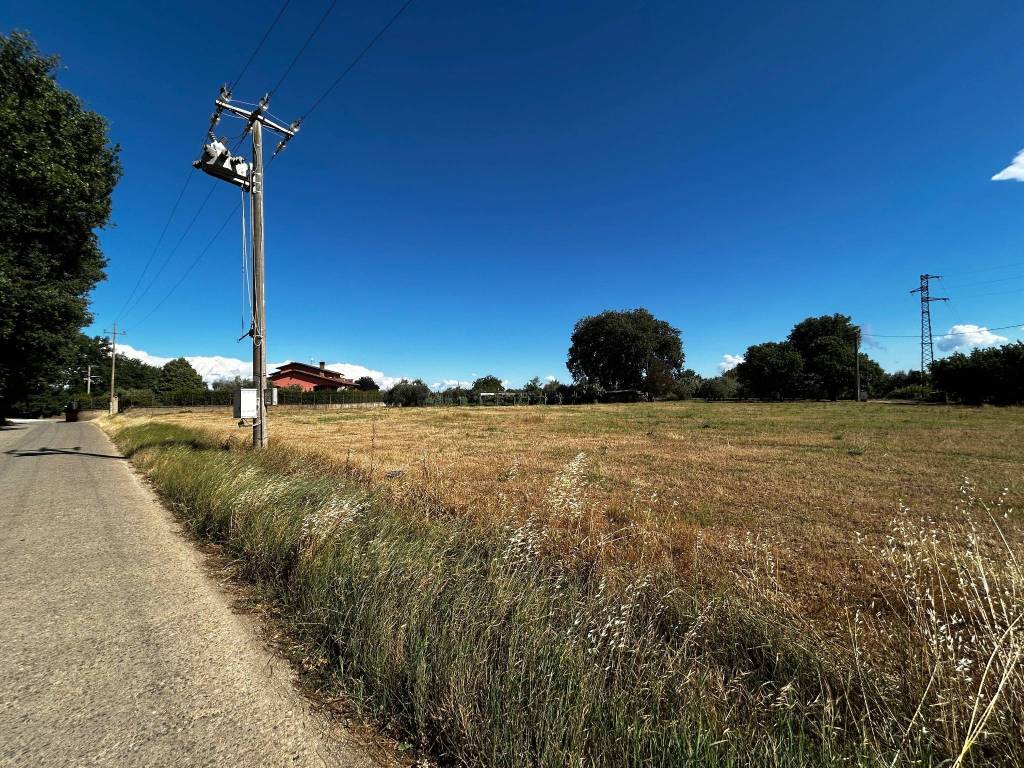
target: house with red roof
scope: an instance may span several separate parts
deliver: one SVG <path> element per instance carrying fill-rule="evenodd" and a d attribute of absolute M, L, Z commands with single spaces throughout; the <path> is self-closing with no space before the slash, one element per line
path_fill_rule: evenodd
<path fill-rule="evenodd" d="M 297 386 L 305 391 L 336 391 L 348 389 L 357 389 L 357 385 L 353 380 L 346 378 L 340 373 L 326 368 L 325 362 L 321 361 L 318 368 L 314 366 L 296 362 L 288 362 L 278 368 L 274 373 L 270 374 L 268 378 L 273 386 L 285 388 Z"/>

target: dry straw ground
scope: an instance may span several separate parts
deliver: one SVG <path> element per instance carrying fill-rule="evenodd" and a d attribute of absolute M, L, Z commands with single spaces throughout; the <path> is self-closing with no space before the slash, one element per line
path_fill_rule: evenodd
<path fill-rule="evenodd" d="M 570 407 L 435 408 L 326 411 L 279 409 L 272 414 L 271 441 L 305 453 L 324 470 L 352 473 L 390 497 L 431 513 L 465 515 L 485 523 L 525 518 L 539 509 L 557 507 L 558 478 L 570 470 L 579 513 L 624 557 L 642 558 L 651 546 L 666 552 L 682 575 L 692 568 L 695 545 L 713 556 L 700 558 L 728 569 L 758 553 L 803 614 L 846 624 L 845 607 L 870 600 L 880 586 L 868 547 L 884 545 L 901 502 L 939 525 L 954 524 L 957 489 L 968 476 L 983 498 L 995 499 L 1005 492 L 1005 506 L 1019 509 L 1024 498 L 1024 410 L 846 403 L 742 404 L 690 402 Z M 243 445 L 249 430 L 239 429 L 226 413 L 181 413 L 160 417 Z M 1024 539 L 1024 529 L 1011 514 L 1003 529 L 1016 545 Z"/>

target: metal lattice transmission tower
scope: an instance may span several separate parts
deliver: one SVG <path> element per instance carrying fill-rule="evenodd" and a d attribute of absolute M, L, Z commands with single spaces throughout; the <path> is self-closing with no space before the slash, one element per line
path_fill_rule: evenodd
<path fill-rule="evenodd" d="M 930 303 L 936 301 L 949 301 L 948 297 L 930 297 L 930 290 L 929 281 L 933 279 L 942 279 L 942 275 L 921 274 L 919 287 L 910 291 L 911 294 L 919 293 L 921 306 L 921 369 L 922 379 L 927 378 L 934 356 L 932 330 L 930 312 Z"/>

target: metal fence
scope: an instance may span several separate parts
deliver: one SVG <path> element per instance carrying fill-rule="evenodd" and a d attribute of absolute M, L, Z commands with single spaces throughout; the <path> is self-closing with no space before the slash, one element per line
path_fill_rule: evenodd
<path fill-rule="evenodd" d="M 232 406 L 233 390 L 198 390 L 159 394 L 148 392 L 124 392 L 119 395 L 119 410 L 124 411 L 137 408 L 162 407 L 189 407 Z M 332 392 L 324 391 L 300 392 L 277 389 L 277 405 L 317 406 L 382 403 L 380 391 L 350 391 Z M 109 396 L 85 396 L 73 398 L 78 410 L 109 410 Z M 269 391 L 266 402 L 272 402 Z"/>

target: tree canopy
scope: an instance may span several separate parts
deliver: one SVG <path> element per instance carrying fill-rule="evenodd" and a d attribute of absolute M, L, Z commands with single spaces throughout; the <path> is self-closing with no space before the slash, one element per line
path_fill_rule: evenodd
<path fill-rule="evenodd" d="M 408 407 L 421 406 L 425 405 L 430 394 L 429 388 L 422 380 L 418 379 L 411 381 L 403 379 L 384 394 L 384 402 L 393 405 Z"/>
<path fill-rule="evenodd" d="M 375 391 L 381 389 L 374 379 L 369 376 L 362 376 L 355 381 L 357 388 L 362 391 Z"/>
<path fill-rule="evenodd" d="M 161 394 L 168 394 L 178 392 L 201 390 L 206 390 L 205 383 L 200 375 L 184 357 L 179 357 L 168 362 L 163 366 L 155 389 Z"/>
<path fill-rule="evenodd" d="M 567 366 L 577 384 L 593 385 L 608 390 L 635 389 L 658 395 L 680 374 L 685 359 L 679 330 L 662 320 L 657 319 L 645 308 L 622 311 L 607 311 L 595 316 L 584 317 L 577 322 L 572 334 Z"/>
<path fill-rule="evenodd" d="M 958 352 L 946 358 L 934 361 L 931 368 L 933 386 L 952 400 L 970 404 L 990 403 L 1003 405 L 1024 403 L 1024 342 L 1019 341 L 998 347 L 975 349 L 968 355 Z"/>
<path fill-rule="evenodd" d="M 837 399 L 844 396 L 852 396 L 855 384 L 856 352 L 858 330 L 848 315 L 837 314 L 809 317 L 794 326 L 789 335 L 788 342 L 800 355 L 803 361 L 803 390 L 800 394 L 807 397 Z M 862 361 L 867 357 L 862 354 Z"/>
<path fill-rule="evenodd" d="M 735 370 L 743 395 L 766 399 L 799 398 L 825 398 L 836 399 L 855 396 L 857 367 L 859 359 L 862 391 L 881 393 L 885 386 L 886 375 L 879 365 L 865 354 L 856 351 L 858 330 L 848 315 L 834 314 L 808 318 L 796 324 L 784 342 L 767 342 L 750 346 L 744 356 L 744 361 Z"/>
<path fill-rule="evenodd" d="M 493 375 L 487 375 L 474 380 L 471 391 L 478 394 L 482 392 L 493 393 L 506 391 L 500 378 Z"/>
<path fill-rule="evenodd" d="M 93 386 L 92 391 L 94 395 L 109 391 L 111 346 L 109 339 L 101 336 L 92 337 L 79 333 L 76 340 L 67 385 L 73 391 L 84 391 L 89 364 L 92 365 Z M 118 353 L 117 358 L 117 391 L 146 389 L 155 391 L 161 372 L 160 368 Z"/>
<path fill-rule="evenodd" d="M 246 388 L 250 388 L 254 387 L 254 381 L 250 378 L 243 378 L 239 376 L 231 378 L 223 378 L 213 381 L 210 386 L 211 391 L 233 391 L 239 387 Z"/>
<path fill-rule="evenodd" d="M 744 359 L 735 369 L 738 382 L 742 385 L 746 394 L 763 399 L 778 400 L 791 395 L 799 389 L 803 370 L 803 359 L 795 347 L 790 343 L 766 342 L 749 347 L 745 354 Z"/>
<path fill-rule="evenodd" d="M 107 224 L 111 211 L 111 194 L 121 174 L 117 148 L 109 145 L 106 120 L 83 107 L 80 99 L 60 87 L 55 78 L 58 58 L 40 55 L 33 41 L 23 33 L 0 37 L 0 173 L 0 415 L 28 394 L 49 389 L 66 378 L 78 344 L 78 330 L 90 322 L 88 294 L 104 276 L 105 261 L 95 231 Z"/>

